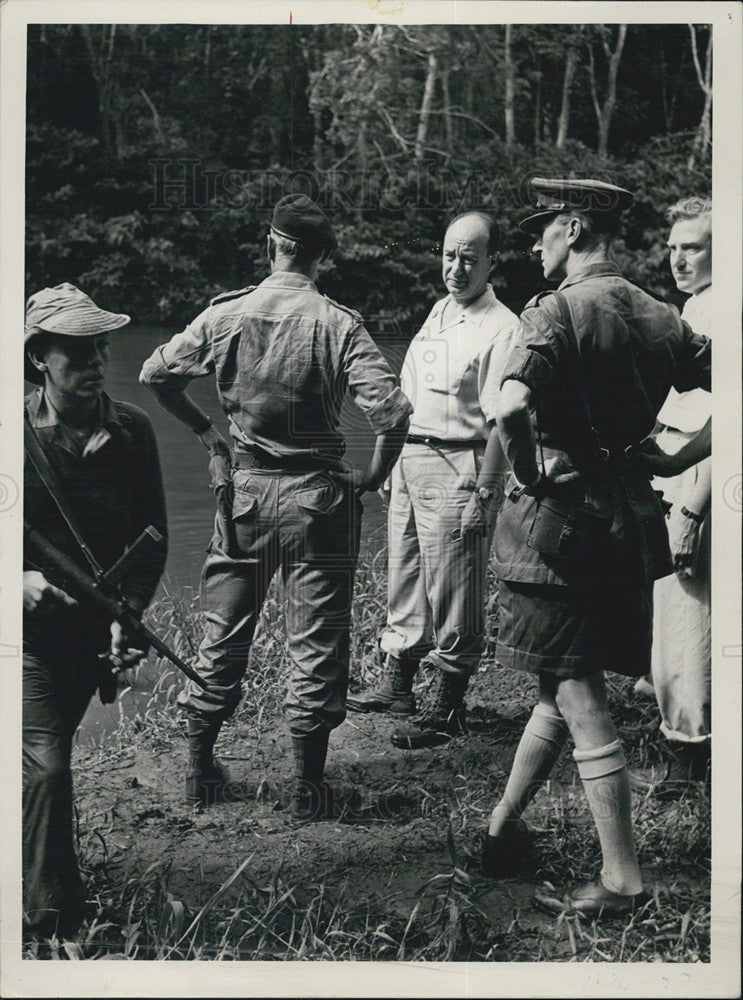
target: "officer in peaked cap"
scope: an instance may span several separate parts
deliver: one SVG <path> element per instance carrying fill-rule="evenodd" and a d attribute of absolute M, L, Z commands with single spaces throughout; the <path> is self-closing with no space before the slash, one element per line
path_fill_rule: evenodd
<path fill-rule="evenodd" d="M 329 733 L 345 718 L 350 644 L 350 606 L 359 540 L 361 508 L 359 493 L 380 487 L 402 448 L 412 408 L 386 361 L 363 326 L 361 315 L 324 297 L 314 284 L 319 264 L 338 244 L 324 212 L 305 195 L 288 195 L 275 206 L 266 242 L 271 274 L 257 286 L 218 296 L 186 329 L 156 350 L 145 363 L 139 380 L 151 388 L 163 406 L 196 433 L 225 473 L 212 541 L 203 572 L 203 597 L 208 628 L 200 649 L 199 669 L 208 684 L 206 692 L 193 685 L 179 699 L 187 712 L 190 761 L 186 782 L 187 803 L 205 807 L 227 791 L 227 774 L 212 755 L 221 724 L 237 707 L 256 624 L 270 581 L 280 566 L 285 581 L 290 665 L 285 709 L 293 744 L 294 766 L 293 818 L 300 821 L 333 817 L 342 806 L 323 780 Z M 345 444 L 338 425 L 346 389 L 368 419 L 377 442 L 367 468 L 353 471 L 342 460 Z M 184 391 L 193 378 L 215 374 L 219 399 L 230 422 L 232 453 L 207 416 Z"/>
<path fill-rule="evenodd" d="M 546 179 L 537 177 L 531 180 L 531 185 L 537 195 L 537 212 L 524 219 L 518 226 L 522 231 L 529 234 L 539 234 L 544 223 L 557 215 L 566 212 L 578 210 L 600 216 L 605 223 L 618 218 L 619 214 L 632 205 L 634 198 L 631 192 L 618 186 L 595 180 Z"/>
<path fill-rule="evenodd" d="M 533 179 L 539 207 L 520 227 L 534 236 L 546 279 L 560 282 L 558 290 L 533 297 L 521 315 L 516 344 L 506 364 L 495 418 L 512 473 L 494 535 L 499 604 L 498 662 L 538 674 L 539 700 L 524 730 L 504 793 L 492 814 L 483 854 L 483 870 L 495 878 L 511 873 L 515 864 L 530 860 L 530 840 L 519 817 L 553 768 L 569 731 L 575 745 L 574 755 L 600 839 L 604 865 L 599 879 L 572 891 L 566 898 L 541 893 L 536 902 L 552 912 L 577 912 L 590 917 L 620 916 L 630 912 L 644 896 L 632 831 L 629 777 L 623 751 L 607 707 L 604 669 L 636 678 L 647 673 L 650 663 L 653 581 L 673 571 L 663 510 L 645 472 L 632 454 L 652 429 L 669 389 L 710 388 L 710 340 L 693 332 L 674 309 L 624 278 L 609 254 L 621 213 L 633 202 L 630 191 L 600 181 Z"/>

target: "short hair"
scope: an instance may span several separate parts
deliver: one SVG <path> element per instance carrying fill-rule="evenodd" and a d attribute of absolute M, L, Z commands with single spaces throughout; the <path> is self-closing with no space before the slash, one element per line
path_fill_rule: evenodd
<path fill-rule="evenodd" d="M 679 201 L 666 210 L 666 215 L 668 222 L 672 225 L 679 221 L 688 221 L 699 218 L 705 218 L 711 223 L 712 202 L 710 198 L 693 196 L 690 196 Z"/>
<path fill-rule="evenodd" d="M 595 212 L 582 209 L 566 209 L 557 213 L 556 217 L 571 218 L 579 218 L 581 226 L 580 248 L 585 249 L 597 247 L 610 247 L 615 237 L 620 233 L 622 221 L 619 213 Z"/>
<path fill-rule="evenodd" d="M 318 245 L 313 245 L 288 238 L 278 233 L 271 228 L 269 232 L 269 237 L 273 244 L 276 253 L 294 258 L 295 263 L 300 266 L 305 266 L 321 257 L 325 249 Z"/>
<path fill-rule="evenodd" d="M 476 217 L 483 222 L 487 230 L 487 251 L 489 255 L 499 250 L 500 236 L 498 226 L 494 218 L 487 212 L 480 210 L 472 210 L 461 213 L 451 220 L 447 226 L 447 231 L 457 222 L 465 218 Z"/>

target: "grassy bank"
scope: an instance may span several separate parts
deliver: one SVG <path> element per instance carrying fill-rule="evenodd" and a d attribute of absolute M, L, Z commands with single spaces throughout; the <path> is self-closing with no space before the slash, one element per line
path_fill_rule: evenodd
<path fill-rule="evenodd" d="M 634 798 L 633 810 L 641 864 L 652 899 L 627 920 L 596 924 L 542 915 L 532 907 L 533 891 L 547 880 L 561 891 L 597 875 L 601 857 L 583 792 L 567 749 L 525 818 L 541 834 L 531 871 L 496 883 L 479 877 L 471 864 L 490 811 L 504 785 L 518 737 L 533 703 L 534 680 L 493 664 L 494 602 L 489 609 L 488 652 L 468 694 L 471 735 L 431 752 L 396 751 L 389 743 L 392 720 L 353 715 L 332 735 L 327 775 L 333 786 L 355 790 L 366 808 L 361 822 L 293 825 L 286 812 L 291 753 L 281 711 L 286 663 L 280 589 L 274 586 L 265 608 L 239 710 L 220 736 L 216 754 L 230 766 L 236 799 L 201 813 L 188 811 L 182 801 L 186 748 L 181 718 L 174 704 L 181 681 L 165 668 L 145 708 L 127 714 L 128 691 L 121 692 L 120 726 L 97 745 L 75 747 L 77 853 L 97 912 L 72 941 L 27 941 L 23 949 L 28 958 L 110 959 L 564 961 L 709 961 L 709 800 L 704 788 L 693 788 L 677 801 L 663 803 L 653 794 Z M 360 562 L 354 606 L 352 686 L 360 686 L 377 674 L 374 640 L 384 619 L 385 554 L 366 554 Z M 609 688 L 613 711 L 632 764 L 645 767 L 668 753 L 657 734 L 656 708 L 634 697 L 631 682 L 612 677 Z M 198 603 L 171 596 L 150 611 L 152 620 L 186 658 L 194 657 L 202 626 Z"/>

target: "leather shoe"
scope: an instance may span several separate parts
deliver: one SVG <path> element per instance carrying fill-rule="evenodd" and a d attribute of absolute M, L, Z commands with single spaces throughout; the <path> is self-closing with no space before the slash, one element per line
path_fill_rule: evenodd
<path fill-rule="evenodd" d="M 613 918 L 621 918 L 633 912 L 650 898 L 644 890 L 636 894 L 625 895 L 614 892 L 606 887 L 600 879 L 578 887 L 562 899 L 557 896 L 548 882 L 549 889 L 536 891 L 534 899 L 536 906 L 546 912 L 555 915 L 577 915 L 588 919 Z"/>

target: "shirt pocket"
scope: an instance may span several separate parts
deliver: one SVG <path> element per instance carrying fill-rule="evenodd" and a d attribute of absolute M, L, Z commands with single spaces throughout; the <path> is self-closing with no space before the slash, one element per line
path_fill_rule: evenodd
<path fill-rule="evenodd" d="M 471 361 L 469 353 L 463 351 L 458 339 L 449 339 L 436 335 L 411 342 L 405 361 L 402 376 L 402 388 L 415 407 L 417 399 L 425 392 L 432 392 L 452 396 L 458 395 Z"/>
<path fill-rule="evenodd" d="M 343 486 L 327 476 L 321 476 L 304 482 L 294 490 L 294 499 L 298 506 L 307 512 L 319 514 L 329 514 L 341 503 L 344 493 Z"/>

